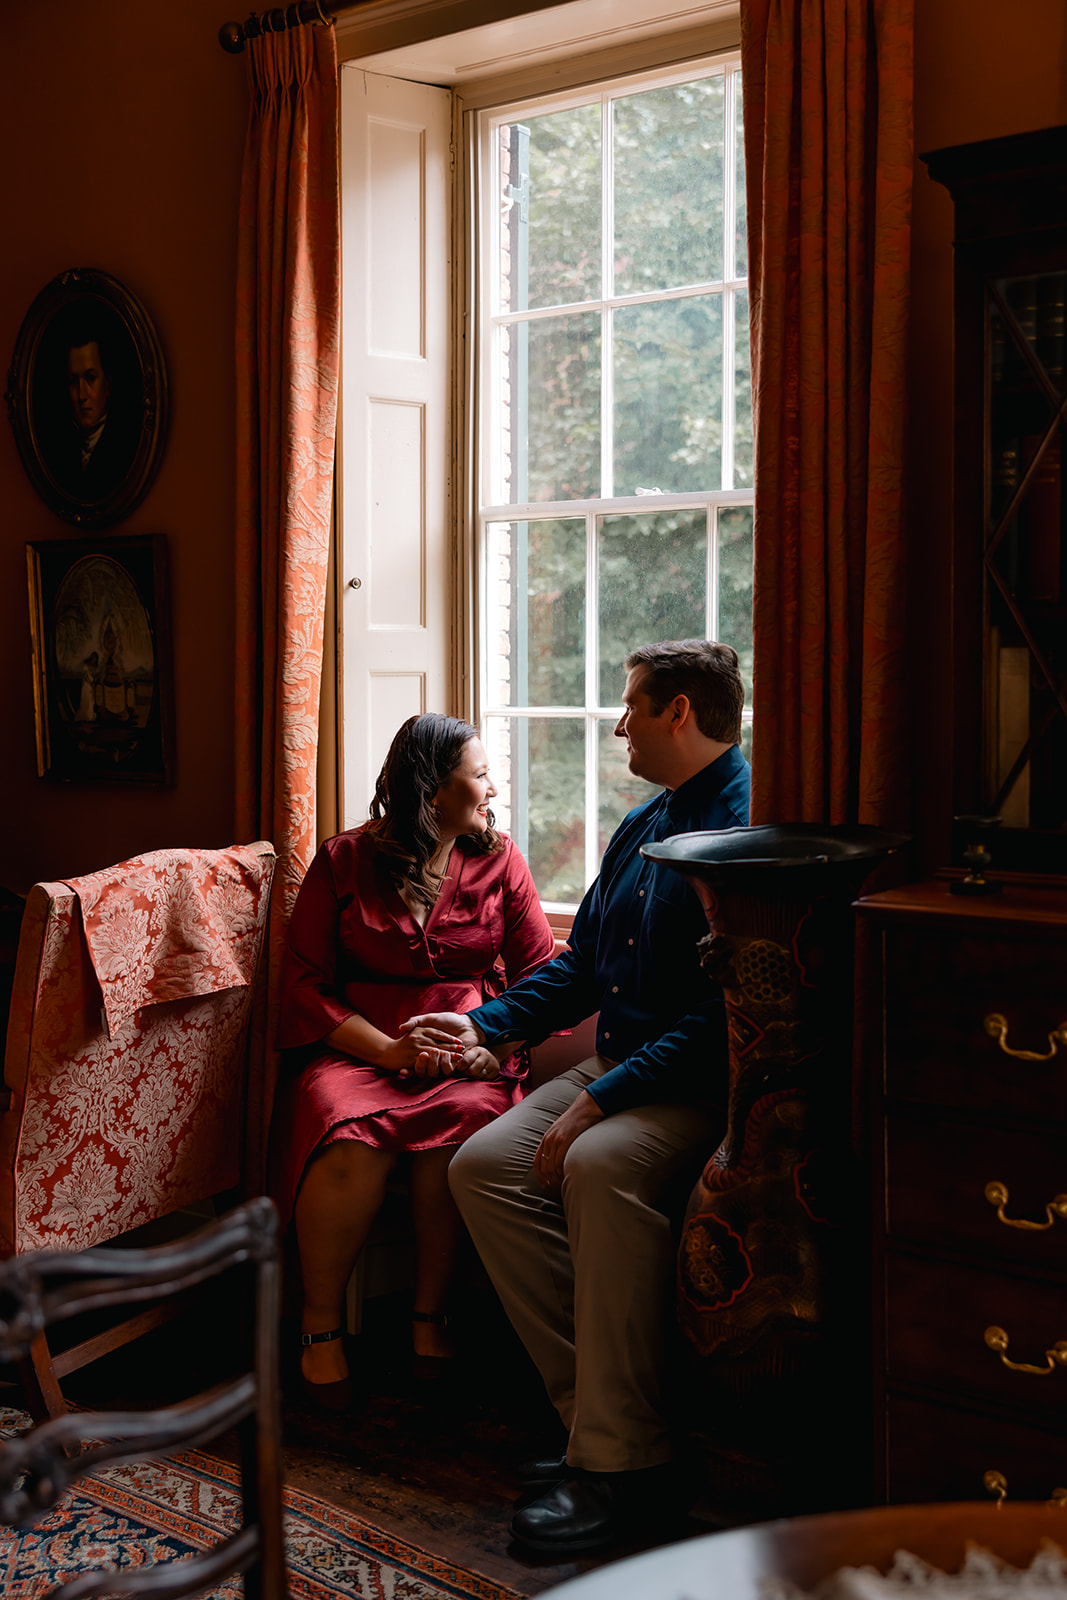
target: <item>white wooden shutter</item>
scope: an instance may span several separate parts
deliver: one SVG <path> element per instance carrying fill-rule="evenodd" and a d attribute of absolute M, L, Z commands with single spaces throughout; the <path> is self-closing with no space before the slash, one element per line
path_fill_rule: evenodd
<path fill-rule="evenodd" d="M 410 714 L 449 707 L 451 594 L 450 520 L 451 92 L 344 67 L 341 88 L 342 258 L 342 334 L 340 606 L 343 713 L 343 825 L 348 828 L 366 818 L 373 785 L 394 732 Z"/>

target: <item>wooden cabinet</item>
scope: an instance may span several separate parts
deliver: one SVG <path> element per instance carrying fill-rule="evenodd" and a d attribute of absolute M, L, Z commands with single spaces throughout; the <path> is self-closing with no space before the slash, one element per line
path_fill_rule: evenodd
<path fill-rule="evenodd" d="M 925 157 L 932 177 L 950 189 L 955 206 L 955 533 L 953 559 L 954 813 L 1001 814 L 1004 825 L 993 850 L 999 865 L 1017 870 L 1067 873 L 1067 504 L 1062 482 L 1067 423 L 1064 331 L 1067 294 L 1067 126 L 937 151 Z"/>
<path fill-rule="evenodd" d="M 868 1078 L 875 1193 L 874 1216 L 876 1482 L 890 1502 L 980 1499 L 990 1491 L 988 1474 L 1000 1473 L 1010 1499 L 1048 1499 L 1067 1482 L 1067 884 L 1008 882 L 1002 894 L 972 900 L 950 894 L 947 879 L 868 896 L 857 903 L 871 1002 L 861 1070 Z"/>

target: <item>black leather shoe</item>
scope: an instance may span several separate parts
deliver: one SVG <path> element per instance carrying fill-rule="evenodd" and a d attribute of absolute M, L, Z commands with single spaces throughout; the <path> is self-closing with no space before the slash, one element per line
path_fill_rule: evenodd
<path fill-rule="evenodd" d="M 519 1464 L 516 1469 L 516 1479 L 520 1485 L 549 1484 L 557 1482 L 569 1475 L 565 1449 L 555 1456 L 528 1460 Z"/>
<path fill-rule="evenodd" d="M 663 1528 L 685 1516 L 686 1496 L 675 1494 L 679 1479 L 673 1462 L 639 1471 L 604 1474 L 581 1472 L 555 1484 L 539 1498 L 516 1510 L 510 1526 L 512 1537 L 527 1549 L 540 1554 L 578 1554 L 596 1551 L 625 1538 L 635 1538 Z"/>

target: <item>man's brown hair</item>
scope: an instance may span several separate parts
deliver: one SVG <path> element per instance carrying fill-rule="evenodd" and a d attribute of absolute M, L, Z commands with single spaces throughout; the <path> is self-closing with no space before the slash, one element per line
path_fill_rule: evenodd
<path fill-rule="evenodd" d="M 643 668 L 640 687 L 648 696 L 654 712 L 659 716 L 675 696 L 682 694 L 690 700 L 700 732 L 706 737 L 728 745 L 740 742 L 744 690 L 736 651 L 728 645 L 704 639 L 689 639 L 644 645 L 630 651 L 625 662 L 627 670 Z"/>

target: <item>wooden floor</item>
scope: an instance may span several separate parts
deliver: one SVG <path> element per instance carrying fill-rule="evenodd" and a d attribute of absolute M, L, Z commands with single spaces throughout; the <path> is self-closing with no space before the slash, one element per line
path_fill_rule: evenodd
<path fill-rule="evenodd" d="M 438 1384 L 416 1384 L 411 1375 L 409 1301 L 392 1295 L 367 1303 L 363 1333 L 350 1343 L 350 1362 L 359 1390 L 352 1416 L 341 1418 L 307 1409 L 296 1396 L 297 1329 L 286 1325 L 284 1343 L 284 1432 L 287 1481 L 437 1555 L 474 1570 L 529 1597 L 580 1573 L 648 1547 L 640 1542 L 616 1547 L 603 1556 L 558 1563 L 525 1556 L 509 1539 L 507 1529 L 517 1488 L 514 1471 L 519 1461 L 560 1448 L 558 1425 L 536 1374 L 489 1290 L 465 1293 L 466 1314 L 454 1324 L 460 1355 L 453 1378 Z M 64 1381 L 69 1399 L 91 1408 L 159 1402 L 218 1378 L 218 1346 L 227 1342 L 227 1328 L 202 1316 L 189 1325 L 179 1320 Z M 706 1441 L 693 1466 L 701 1490 L 693 1512 L 677 1529 L 678 1538 L 812 1508 L 810 1475 L 776 1476 L 753 1457 Z M 218 1442 L 215 1453 L 230 1454 L 226 1441 Z"/>

